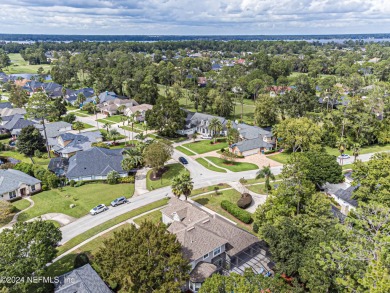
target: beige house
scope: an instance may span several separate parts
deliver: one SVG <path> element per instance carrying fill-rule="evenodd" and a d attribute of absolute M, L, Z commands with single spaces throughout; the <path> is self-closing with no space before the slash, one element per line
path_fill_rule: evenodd
<path fill-rule="evenodd" d="M 161 210 L 163 223 L 169 225 L 168 232 L 175 234 L 183 249 L 183 256 L 189 260 L 191 266 L 190 279 L 185 289 L 187 289 L 193 292 L 198 292 L 203 282 L 214 273 L 219 273 L 228 274 L 232 272 L 243 274 L 246 268 L 250 268 L 257 274 L 265 274 L 270 273 L 273 266 L 261 241 L 255 236 L 222 217 L 217 215 L 212 215 L 203 210 L 191 203 L 175 198 L 171 198 L 167 207 Z"/>
<path fill-rule="evenodd" d="M 6 169 L 4 170 L 0 170 L 0 200 L 5 200 L 9 201 L 21 197 L 31 195 L 41 190 L 41 181 L 20 171 L 12 169 Z"/>
<path fill-rule="evenodd" d="M 154 107 L 152 105 L 148 104 L 140 104 L 142 105 L 138 105 L 130 107 L 129 107 L 126 109 L 125 109 L 124 113 L 126 116 L 137 115 L 134 119 L 138 122 L 142 122 L 145 121 L 145 117 L 146 111 L 150 110 Z"/>
<path fill-rule="evenodd" d="M 131 99 L 123 99 L 115 98 L 114 100 L 110 100 L 103 103 L 99 106 L 101 113 L 107 115 L 115 115 L 119 112 L 123 113 L 126 108 L 138 105 L 138 104 L 135 100 Z M 125 109 L 121 110 L 121 106 L 125 106 L 123 108 Z"/>

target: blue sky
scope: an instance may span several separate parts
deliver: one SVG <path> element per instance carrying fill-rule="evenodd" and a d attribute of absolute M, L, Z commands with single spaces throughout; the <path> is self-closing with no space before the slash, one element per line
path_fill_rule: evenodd
<path fill-rule="evenodd" d="M 357 33 L 390 33 L 390 0 L 224 0 L 73 0 L 0 0 L 0 33 L 78 34 L 232 34 L 314 34 Z"/>

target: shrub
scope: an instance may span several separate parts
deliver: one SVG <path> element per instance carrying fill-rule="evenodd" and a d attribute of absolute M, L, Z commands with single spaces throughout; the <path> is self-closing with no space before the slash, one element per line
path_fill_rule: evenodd
<path fill-rule="evenodd" d="M 42 152 L 41 151 L 37 149 L 37 150 L 34 151 L 34 156 L 38 158 L 41 158 L 42 156 Z"/>
<path fill-rule="evenodd" d="M 241 209 L 245 209 L 250 206 L 250 205 L 252 202 L 252 196 L 248 193 L 244 193 L 240 196 L 242 197 L 237 201 L 237 206 L 241 208 Z"/>
<path fill-rule="evenodd" d="M 221 150 L 221 153 L 224 153 L 225 152 L 225 148 L 221 148 L 220 152 Z"/>
<path fill-rule="evenodd" d="M 0 134 L 0 138 L 1 140 L 9 138 L 11 138 L 11 134 L 9 133 L 3 133 L 5 134 Z"/>
<path fill-rule="evenodd" d="M 110 184 L 117 184 L 119 181 L 120 177 L 118 173 L 119 172 L 114 171 L 110 171 L 107 175 L 107 183 Z"/>
<path fill-rule="evenodd" d="M 63 121 L 67 122 L 71 124 L 73 124 L 73 123 L 76 119 L 76 115 L 72 113 L 71 113 L 67 114 L 67 115 L 63 117 Z"/>
<path fill-rule="evenodd" d="M 253 225 L 253 231 L 256 233 L 258 233 L 259 229 L 259 227 L 257 223 L 255 222 Z"/>
<path fill-rule="evenodd" d="M 3 163 L 5 164 L 0 165 L 0 169 L 13 169 L 15 165 L 15 164 L 8 162 L 7 163 Z"/>
<path fill-rule="evenodd" d="M 221 207 L 229 213 L 241 221 L 247 224 L 251 223 L 252 221 L 251 214 L 248 212 L 239 208 L 238 206 L 226 200 L 223 200 L 221 203 Z"/>
<path fill-rule="evenodd" d="M 84 253 L 80 253 L 75 257 L 74 264 L 74 269 L 76 269 L 85 265 L 89 263 L 89 259 L 87 255 Z"/>
<path fill-rule="evenodd" d="M 85 182 L 81 180 L 82 181 L 77 181 L 77 183 L 73 186 L 75 187 L 79 187 L 85 184 Z"/>
<path fill-rule="evenodd" d="M 123 177 L 119 179 L 119 183 L 134 183 L 135 181 L 135 180 L 134 176 L 126 176 L 128 177 Z"/>
<path fill-rule="evenodd" d="M 247 182 L 247 180 L 243 177 L 241 178 L 240 178 L 239 182 L 242 184 L 246 184 Z"/>
<path fill-rule="evenodd" d="M 69 184 L 72 188 L 74 186 L 76 182 L 74 180 L 70 180 Z"/>
<path fill-rule="evenodd" d="M 48 190 L 48 186 L 44 184 L 42 186 L 42 191 L 47 191 Z"/>
<path fill-rule="evenodd" d="M 276 150 L 267 150 L 269 151 L 264 151 L 264 154 L 268 155 L 266 154 L 271 154 L 276 152 Z"/>
<path fill-rule="evenodd" d="M 43 153 L 42 156 L 43 159 L 48 159 L 48 154 L 47 153 Z"/>

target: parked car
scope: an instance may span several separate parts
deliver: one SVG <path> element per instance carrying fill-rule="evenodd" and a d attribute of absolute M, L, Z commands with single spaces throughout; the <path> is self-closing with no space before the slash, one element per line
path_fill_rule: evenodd
<path fill-rule="evenodd" d="M 202 137 L 200 138 L 205 139 L 212 139 L 212 136 L 210 135 L 205 134 L 200 136 Z"/>
<path fill-rule="evenodd" d="M 98 205 L 92 209 L 91 208 L 90 213 L 91 215 L 95 215 L 97 214 L 105 211 L 108 210 L 108 206 L 107 208 L 104 204 L 100 204 Z"/>
<path fill-rule="evenodd" d="M 183 164 L 186 165 L 184 164 L 188 164 L 188 161 L 183 157 L 179 157 L 179 161 Z"/>
<path fill-rule="evenodd" d="M 340 159 L 348 159 L 351 157 L 347 154 L 343 154 L 338 157 Z"/>
<path fill-rule="evenodd" d="M 127 200 L 128 199 L 124 197 L 120 197 L 116 199 L 111 202 L 111 206 L 115 207 L 116 206 L 126 203 L 130 202 Z"/>

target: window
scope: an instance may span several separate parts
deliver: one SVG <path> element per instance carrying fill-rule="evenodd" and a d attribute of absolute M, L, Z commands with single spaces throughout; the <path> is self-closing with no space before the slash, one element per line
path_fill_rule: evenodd
<path fill-rule="evenodd" d="M 221 253 L 221 247 L 217 247 L 219 248 L 214 249 L 213 254 L 213 256 L 215 256 Z"/>
<path fill-rule="evenodd" d="M 209 257 L 209 253 L 208 253 L 204 255 L 203 258 L 203 259 L 207 259 Z"/>
<path fill-rule="evenodd" d="M 16 191 L 11 191 L 13 192 L 9 192 L 9 198 L 11 199 L 16 197 Z"/>
<path fill-rule="evenodd" d="M 32 185 L 31 187 L 31 191 L 34 192 L 35 190 L 35 185 Z"/>

